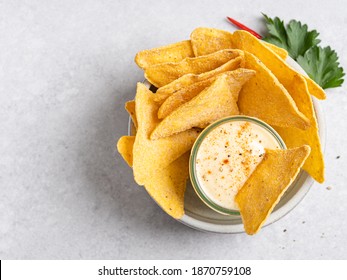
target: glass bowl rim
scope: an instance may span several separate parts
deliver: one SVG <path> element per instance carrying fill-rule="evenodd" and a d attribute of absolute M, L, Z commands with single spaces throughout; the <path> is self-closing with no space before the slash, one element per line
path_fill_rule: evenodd
<path fill-rule="evenodd" d="M 196 175 L 196 166 L 195 162 L 199 148 L 204 140 L 208 135 L 208 134 L 219 126 L 229 122 L 242 121 L 250 122 L 257 125 L 261 127 L 271 134 L 276 141 L 279 145 L 280 149 L 286 149 L 286 146 L 283 140 L 277 132 L 270 125 L 263 121 L 257 118 L 244 115 L 235 115 L 222 118 L 212 123 L 205 128 L 199 135 L 195 141 L 191 150 L 189 162 L 189 173 L 192 186 L 197 195 L 208 207 L 217 212 L 221 214 L 227 215 L 231 215 L 240 216 L 240 212 L 236 210 L 229 209 L 221 206 L 211 200 L 204 192 L 200 185 Z"/>

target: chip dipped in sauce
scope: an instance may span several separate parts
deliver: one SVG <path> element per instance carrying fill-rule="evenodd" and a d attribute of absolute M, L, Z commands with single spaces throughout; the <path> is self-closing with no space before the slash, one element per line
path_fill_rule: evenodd
<path fill-rule="evenodd" d="M 190 173 L 193 186 L 199 197 L 211 208 L 223 214 L 239 214 L 235 201 L 235 197 L 238 191 L 243 185 L 261 161 L 266 149 L 285 149 L 285 144 L 272 127 L 260 120 L 255 118 L 244 116 L 232 116 L 220 120 L 212 124 L 203 131 L 196 141 L 193 147 L 190 160 Z"/>

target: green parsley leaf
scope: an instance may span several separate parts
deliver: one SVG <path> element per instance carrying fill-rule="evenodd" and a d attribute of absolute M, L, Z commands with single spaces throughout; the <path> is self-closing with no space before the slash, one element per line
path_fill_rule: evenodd
<path fill-rule="evenodd" d="M 286 32 L 283 21 L 281 21 L 277 16 L 273 19 L 269 18 L 267 15 L 263 14 L 264 17 L 266 21 L 266 25 L 268 29 L 269 35 L 269 36 L 263 38 L 263 40 L 283 48 L 287 49 L 287 45 L 286 43 L 287 39 Z"/>
<path fill-rule="evenodd" d="M 267 15 L 263 14 L 268 30 L 269 35 L 263 39 L 268 42 L 283 48 L 287 50 L 290 56 L 299 63 L 309 76 L 324 89 L 329 88 L 337 87 L 341 86 L 344 81 L 343 78 L 345 74 L 343 68 L 339 65 L 337 53 L 329 47 L 323 48 L 317 45 L 321 42 L 318 38 L 319 33 L 315 30 L 308 31 L 307 25 L 295 20 L 292 20 L 285 26 L 284 22 L 277 17 L 273 18 L 269 18 Z"/>
<path fill-rule="evenodd" d="M 324 89 L 329 88 L 337 87 L 341 86 L 344 80 L 342 79 L 345 74 L 342 67 L 339 67 L 338 57 L 336 52 L 329 47 L 322 48 L 317 46 L 314 46 L 307 51 L 304 55 L 297 58 L 297 61 L 302 67 L 309 76 Z"/>
<path fill-rule="evenodd" d="M 313 46 L 317 45 L 321 41 L 317 38 L 319 34 L 316 30 L 308 31 L 308 28 L 306 24 L 302 25 L 301 22 L 295 20 L 291 20 L 285 28 L 284 22 L 277 17 L 273 19 L 269 18 L 267 15 L 263 14 L 269 32 L 269 36 L 265 37 L 264 40 L 270 43 L 274 44 L 287 50 L 289 54 L 293 59 L 297 59 L 297 56 L 304 55 L 307 50 Z"/>

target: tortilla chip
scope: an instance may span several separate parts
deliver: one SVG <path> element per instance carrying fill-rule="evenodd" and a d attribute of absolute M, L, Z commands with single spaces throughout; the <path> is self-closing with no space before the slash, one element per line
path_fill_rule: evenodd
<path fill-rule="evenodd" d="M 194 29 L 190 36 L 192 48 L 194 53 L 196 57 L 213 53 L 220 50 L 227 49 L 233 49 L 233 43 L 230 32 L 213 28 L 207 28 L 201 27 Z"/>
<path fill-rule="evenodd" d="M 249 52 L 253 54 L 257 57 L 269 68 L 282 84 L 287 84 L 292 80 L 295 75 L 300 74 L 292 68 L 282 59 L 275 53 L 254 36 L 248 32 L 244 31 L 237 31 L 232 34 L 233 41 L 235 48 L 241 49 Z M 306 79 L 308 86 L 309 92 L 313 95 L 320 99 L 325 99 L 326 97 L 324 90 L 317 84 L 307 76 L 302 76 Z"/>
<path fill-rule="evenodd" d="M 281 85 L 277 79 L 265 65 L 260 60 L 250 53 L 245 52 L 245 62 L 246 68 L 251 69 L 256 71 L 256 75 L 247 82 L 243 87 L 240 93 L 238 102 L 239 110 L 243 114 L 259 118 L 271 125 L 274 125 L 282 127 L 296 127 L 300 129 L 307 129 L 310 124 L 309 120 L 299 111 L 294 101 L 285 88 Z"/>
<path fill-rule="evenodd" d="M 123 136 L 118 140 L 117 145 L 117 149 L 118 151 L 129 166 L 132 167 L 133 163 L 133 147 L 135 139 L 135 136 Z"/>
<path fill-rule="evenodd" d="M 214 121 L 223 117 L 239 114 L 237 103 L 238 95 L 242 85 L 241 83 L 236 83 L 234 78 L 230 77 L 225 74 L 223 74 L 215 80 L 210 87 L 207 88 L 200 93 L 191 100 L 185 103 L 176 110 L 174 111 L 161 122 L 159 124 L 154 130 L 151 135 L 151 139 L 157 139 L 169 136 L 184 131 L 193 127 L 198 127 L 203 128 Z"/>
<path fill-rule="evenodd" d="M 198 135 L 200 132 L 194 129 L 188 130 L 170 137 L 168 137 L 154 141 L 149 139 L 150 134 L 159 122 L 157 117 L 158 105 L 154 102 L 153 97 L 154 94 L 142 83 L 137 83 L 137 91 L 135 99 L 136 109 L 136 113 L 138 124 L 138 128 L 133 149 L 133 168 L 135 181 L 140 185 L 144 185 L 147 179 L 157 173 L 160 169 L 164 168 L 188 151 L 189 151 Z"/>
<path fill-rule="evenodd" d="M 170 62 L 178 62 L 188 57 L 194 57 L 194 53 L 193 53 L 191 45 L 190 40 L 187 40 L 160 47 L 141 51 L 136 54 L 135 59 L 136 64 L 141 68 L 144 69 L 156 64 Z"/>
<path fill-rule="evenodd" d="M 199 74 L 210 71 L 224 64 L 230 60 L 240 55 L 240 50 L 229 50 L 222 50 L 209 55 L 192 58 L 186 58 L 179 62 L 170 62 L 158 64 L 149 67 L 145 69 L 145 77 L 150 83 L 158 88 L 170 83 L 171 82 L 186 74 L 192 73 L 193 74 Z"/>
<path fill-rule="evenodd" d="M 233 42 L 232 35 L 230 32 L 213 28 L 207 28 L 201 27 L 196 29 L 190 34 L 192 48 L 195 56 L 205 55 L 224 49 L 231 49 L 236 48 Z M 262 43 L 273 51 L 283 59 L 286 59 L 289 53 L 284 49 L 264 41 L 260 41 Z"/>
<path fill-rule="evenodd" d="M 257 233 L 284 193 L 294 180 L 298 174 L 302 165 L 310 152 L 310 147 L 305 145 L 300 147 L 287 150 L 265 150 L 265 154 L 262 160 L 237 194 L 235 200 L 239 208 L 246 233 L 252 235 Z"/>
<path fill-rule="evenodd" d="M 228 71 L 208 79 L 195 83 L 176 92 L 167 98 L 164 102 L 159 109 L 158 114 L 158 118 L 163 119 L 183 104 L 187 102 L 193 98 L 197 95 L 203 90 L 208 87 L 221 75 L 227 75 L 229 80 L 231 79 L 235 85 L 237 87 L 241 88 L 243 84 L 255 75 L 255 71 L 242 68 L 232 71 Z"/>
<path fill-rule="evenodd" d="M 184 197 L 186 186 L 186 181 L 188 177 L 189 171 L 189 159 L 190 153 L 188 152 L 183 155 L 169 165 L 165 168 L 160 169 L 151 177 L 146 180 L 145 184 L 145 188 L 150 195 L 159 205 L 165 212 L 174 218 L 177 219 L 181 218 L 184 214 Z"/>
<path fill-rule="evenodd" d="M 285 60 L 288 56 L 288 52 L 284 49 L 273 44 L 269 43 L 265 41 L 261 41 L 262 45 L 263 44 L 270 49 L 280 57 L 281 57 L 281 59 Z"/>
<path fill-rule="evenodd" d="M 216 76 L 202 81 L 201 82 L 197 82 L 189 86 L 182 88 L 181 90 L 177 91 L 167 98 L 160 107 L 158 111 L 158 118 L 161 119 L 165 118 L 167 116 L 181 105 L 185 103 L 190 100 L 197 95 L 207 87 L 209 87 L 212 83 L 212 82 L 216 80 Z"/>
<path fill-rule="evenodd" d="M 158 89 L 155 96 L 155 101 L 161 103 L 167 98 L 174 93 L 182 89 L 183 88 L 191 86 L 193 84 L 204 81 L 224 72 L 234 70 L 238 68 L 243 66 L 244 64 L 243 52 L 241 52 L 239 56 L 212 70 L 201 74 L 187 74 Z"/>
<path fill-rule="evenodd" d="M 137 129 L 137 122 L 135 108 L 135 101 L 133 100 L 129 101 L 128 100 L 125 104 L 125 108 L 126 110 L 129 114 L 136 129 Z"/>
<path fill-rule="evenodd" d="M 288 148 L 297 147 L 306 144 L 311 147 L 311 152 L 304 165 L 303 169 L 309 173 L 316 181 L 320 183 L 324 182 L 324 160 L 319 137 L 317 120 L 313 106 L 311 97 L 309 94 L 306 81 L 301 75 L 296 75 L 292 83 L 287 86 L 288 92 L 290 92 L 300 111 L 310 120 L 311 126 L 305 131 L 294 128 L 284 128 L 274 127 L 280 135 Z"/>

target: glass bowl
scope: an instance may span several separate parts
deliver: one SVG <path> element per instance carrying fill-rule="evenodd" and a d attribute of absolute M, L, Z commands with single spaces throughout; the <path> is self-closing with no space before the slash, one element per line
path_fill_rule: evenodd
<path fill-rule="evenodd" d="M 218 127 L 227 123 L 238 122 L 246 122 L 251 123 L 258 126 L 270 135 L 277 142 L 279 149 L 286 149 L 286 146 L 283 140 L 273 128 L 262 120 L 252 117 L 240 115 L 234 115 L 236 116 L 231 116 L 220 119 L 206 127 L 199 135 L 194 144 L 191 151 L 189 166 L 190 181 L 196 193 L 201 200 L 209 207 L 213 210 L 221 214 L 228 215 L 240 215 L 239 211 L 233 209 L 229 209 L 221 206 L 214 202 L 206 193 L 200 183 L 198 177 L 196 167 L 196 162 L 199 150 L 200 147 L 206 138 L 210 133 L 218 128 Z"/>

